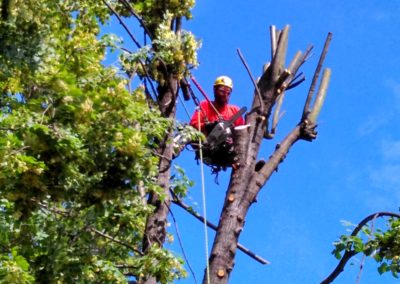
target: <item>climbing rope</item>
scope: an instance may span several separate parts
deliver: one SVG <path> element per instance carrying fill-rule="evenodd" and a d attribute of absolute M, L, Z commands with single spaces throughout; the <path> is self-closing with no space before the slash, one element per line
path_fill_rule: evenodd
<path fill-rule="evenodd" d="M 210 284 L 210 278 L 209 261 L 209 257 L 208 253 L 209 249 L 208 242 L 207 218 L 206 211 L 206 200 L 205 187 L 204 170 L 203 161 L 202 144 L 201 137 L 199 137 L 199 151 L 200 161 L 201 177 L 202 197 L 203 209 L 204 223 L 205 245 L 206 268 L 207 283 Z M 201 127 L 200 110 L 198 106 L 196 110 L 198 114 L 198 128 L 199 132 L 201 131 Z"/>
<path fill-rule="evenodd" d="M 190 114 L 184 102 L 180 96 L 178 96 L 179 101 L 182 105 L 185 111 L 187 116 L 188 116 L 189 120 L 191 118 Z"/>

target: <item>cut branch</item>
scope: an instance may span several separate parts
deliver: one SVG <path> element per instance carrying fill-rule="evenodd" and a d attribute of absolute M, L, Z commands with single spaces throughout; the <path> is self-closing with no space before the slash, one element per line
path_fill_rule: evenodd
<path fill-rule="evenodd" d="M 270 33 L 271 49 L 271 58 L 273 58 L 275 54 L 276 50 L 277 43 L 276 36 L 276 27 L 277 26 L 274 25 L 270 26 Z"/>
<path fill-rule="evenodd" d="M 283 30 L 280 35 L 275 55 L 272 60 L 272 80 L 273 82 L 278 79 L 278 78 L 280 74 L 284 68 L 285 62 L 286 53 L 288 44 L 288 35 L 290 26 L 288 24 Z"/>
<path fill-rule="evenodd" d="M 324 70 L 324 71 L 320 86 L 312 109 L 310 115 L 309 113 L 308 119 L 311 123 L 311 124 L 315 125 L 319 114 L 325 99 L 330 79 L 331 72 L 332 71 L 328 68 Z"/>
<path fill-rule="evenodd" d="M 327 53 L 329 49 L 329 47 L 332 37 L 332 33 L 329 32 L 326 39 L 320 58 L 313 77 L 308 94 L 305 105 L 304 104 L 303 114 L 303 118 L 304 120 L 310 111 L 309 109 L 314 92 L 319 76 L 324 61 Z"/>
<path fill-rule="evenodd" d="M 282 115 L 280 112 L 282 104 L 284 99 L 285 94 L 283 91 L 278 98 L 277 103 L 275 107 L 272 124 L 271 130 L 269 134 L 268 138 L 273 138 L 276 132 L 276 129 L 279 121 Z"/>

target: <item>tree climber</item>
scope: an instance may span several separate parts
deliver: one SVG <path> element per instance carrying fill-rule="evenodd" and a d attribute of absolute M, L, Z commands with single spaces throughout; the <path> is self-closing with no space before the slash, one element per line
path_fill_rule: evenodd
<path fill-rule="evenodd" d="M 211 102 L 207 100 L 200 101 L 200 118 L 201 130 L 206 136 L 210 133 L 213 128 L 221 119 L 225 120 L 229 120 L 234 115 L 240 111 L 240 108 L 237 106 L 229 104 L 229 100 L 233 87 L 233 81 L 229 77 L 225 76 L 220 76 L 215 80 L 214 85 L 214 100 L 215 101 Z M 190 121 L 190 125 L 199 130 L 198 119 L 198 115 L 196 111 L 192 116 Z M 233 126 L 237 126 L 244 125 L 244 120 L 242 116 L 241 116 L 234 121 Z"/>
<path fill-rule="evenodd" d="M 206 135 L 207 140 L 203 148 L 204 163 L 217 166 L 224 168 L 235 165 L 235 154 L 233 146 L 233 140 L 231 128 L 245 124 L 242 114 L 246 111 L 246 107 L 241 109 L 237 106 L 229 104 L 229 100 L 233 87 L 233 82 L 228 76 L 219 76 L 214 83 L 214 101 L 205 100 L 200 103 L 199 108 L 192 116 L 190 121 L 190 125 L 199 130 L 199 120 L 200 122 L 200 129 Z"/>

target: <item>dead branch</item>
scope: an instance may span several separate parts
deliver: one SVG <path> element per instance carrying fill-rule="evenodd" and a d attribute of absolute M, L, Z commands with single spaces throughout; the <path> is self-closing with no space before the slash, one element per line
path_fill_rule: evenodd
<path fill-rule="evenodd" d="M 303 82 L 304 82 L 306 78 L 304 74 L 301 72 L 300 74 L 296 75 L 296 77 L 291 80 L 293 81 L 291 81 L 286 89 L 287 90 L 289 90 L 299 85 Z"/>
<path fill-rule="evenodd" d="M 273 26 L 270 26 L 270 33 L 271 49 L 271 58 L 273 58 L 275 54 L 276 50 L 277 41 L 276 38 L 276 29 L 275 25 L 271 25 Z"/>
<path fill-rule="evenodd" d="M 275 134 L 276 130 L 276 128 L 280 119 L 282 116 L 282 114 L 280 112 L 282 104 L 284 99 L 285 94 L 283 91 L 278 98 L 275 108 L 273 116 L 272 126 L 271 128 L 270 135 L 269 137 L 273 138 Z"/>
<path fill-rule="evenodd" d="M 257 95 L 260 102 L 260 110 L 262 114 L 264 111 L 263 101 L 261 95 L 260 91 L 256 82 L 254 79 L 254 78 L 251 73 L 251 71 L 242 54 L 239 48 L 238 47 L 237 52 L 242 62 L 245 67 L 250 78 L 253 84 Z"/>
<path fill-rule="evenodd" d="M 322 51 L 315 71 L 314 74 L 312 81 L 304 107 L 303 112 L 303 118 L 304 120 L 307 116 L 310 110 L 309 110 L 311 102 L 314 92 L 319 76 L 324 61 L 329 48 L 330 43 L 332 38 L 332 33 L 329 32 L 326 39 L 323 50 Z"/>
<path fill-rule="evenodd" d="M 312 109 L 310 113 L 307 118 L 309 122 L 314 125 L 316 124 L 316 121 L 323 104 L 326 96 L 327 90 L 327 88 L 329 84 L 331 72 L 332 71 L 328 68 L 324 70 L 321 82 L 315 101 Z"/>
<path fill-rule="evenodd" d="M 272 71 L 271 75 L 272 77 L 272 81 L 275 81 L 279 77 L 281 73 L 284 68 L 287 49 L 288 43 L 288 35 L 290 27 L 291 26 L 287 25 L 285 27 L 280 34 L 275 55 L 272 60 L 271 67 L 272 65 Z"/>

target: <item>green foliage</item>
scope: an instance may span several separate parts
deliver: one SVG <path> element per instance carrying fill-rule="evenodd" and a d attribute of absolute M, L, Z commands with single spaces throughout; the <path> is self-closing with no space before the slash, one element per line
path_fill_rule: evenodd
<path fill-rule="evenodd" d="M 167 74 L 172 74 L 179 79 L 183 78 L 189 74 L 189 70 L 198 66 L 197 55 L 197 50 L 200 46 L 200 42 L 196 40 L 192 33 L 184 30 L 174 31 L 171 27 L 177 18 L 184 17 L 191 18 L 190 8 L 194 6 L 194 0 L 179 1 L 175 0 L 163 1 L 148 0 L 144 1 L 131 1 L 132 7 L 141 18 L 146 26 L 152 39 L 152 44 L 141 48 L 137 52 L 133 53 L 125 51 L 121 54 L 120 60 L 123 67 L 128 74 L 137 73 L 142 77 L 149 75 L 152 79 L 164 86 Z M 128 15 L 129 11 L 121 4 L 117 2 L 116 9 L 123 15 Z"/>
<path fill-rule="evenodd" d="M 167 14 L 164 22 L 159 27 L 156 32 L 155 38 L 153 41 L 153 47 L 145 46 L 140 49 L 134 54 L 126 52 L 122 53 L 120 60 L 123 67 L 128 73 L 137 72 L 142 78 L 149 74 L 152 79 L 162 84 L 165 84 L 166 73 L 171 73 L 179 79 L 189 75 L 189 70 L 198 66 L 197 57 L 197 50 L 200 46 L 200 44 L 189 31 L 182 31 L 178 34 L 171 31 L 169 24 L 171 20 L 171 15 Z"/>
<path fill-rule="evenodd" d="M 356 236 L 342 235 L 339 241 L 334 243 L 335 248 L 332 252 L 337 259 L 341 259 L 343 251 L 358 253 L 362 253 L 367 256 L 371 257 L 379 264 L 378 271 L 381 274 L 387 272 L 391 272 L 393 276 L 397 278 L 400 271 L 400 220 L 396 218 L 390 218 L 387 222 L 387 229 L 384 231 L 380 229 L 373 230 L 372 228 L 366 225 L 360 231 Z"/>
<path fill-rule="evenodd" d="M 143 193 L 155 192 L 162 196 L 163 192 L 156 183 L 159 159 L 154 151 L 172 125 L 171 121 L 163 118 L 159 111 L 149 106 L 143 87 L 139 86 L 131 92 L 126 91 L 127 80 L 119 76 L 117 70 L 101 65 L 106 48 L 117 48 L 120 42 L 115 36 L 108 35 L 99 40 L 100 25 L 108 20 L 110 13 L 101 0 L 55 0 L 34 1 L 1 1 L 0 43 L 0 212 L 0 283 L 126 283 L 126 274 L 138 277 L 153 275 L 160 283 L 168 283 L 179 277 L 183 277 L 182 262 L 165 249 L 153 246 L 146 255 L 142 255 L 142 241 L 146 218 L 154 210 L 145 203 Z M 189 32 L 173 33 L 167 26 L 173 17 L 184 16 L 189 18 L 194 1 L 131 1 L 136 10 L 155 32 L 154 47 L 145 47 L 127 59 L 136 64 L 143 60 L 153 79 L 162 84 L 164 79 L 159 70 L 161 62 L 166 63 L 168 71 L 179 77 L 197 64 L 196 55 L 197 43 Z M 177 193 L 182 195 L 191 182 L 185 179 L 174 183 Z M 128 15 L 119 5 L 119 11 Z M 133 66 L 124 65 L 127 70 Z"/>
<path fill-rule="evenodd" d="M 189 20 L 192 16 L 190 10 L 195 4 L 195 0 L 167 0 L 163 1 L 151 0 L 136 0 L 130 1 L 132 5 L 135 10 L 142 18 L 152 33 L 163 23 L 165 13 L 171 13 L 175 19 L 175 17 L 185 17 Z"/>
<path fill-rule="evenodd" d="M 194 186 L 194 182 L 191 180 L 189 180 L 185 173 L 184 169 L 178 166 L 179 165 L 174 165 L 174 173 L 171 178 L 171 188 L 173 192 L 178 198 L 182 198 L 185 197 L 189 188 Z"/>

